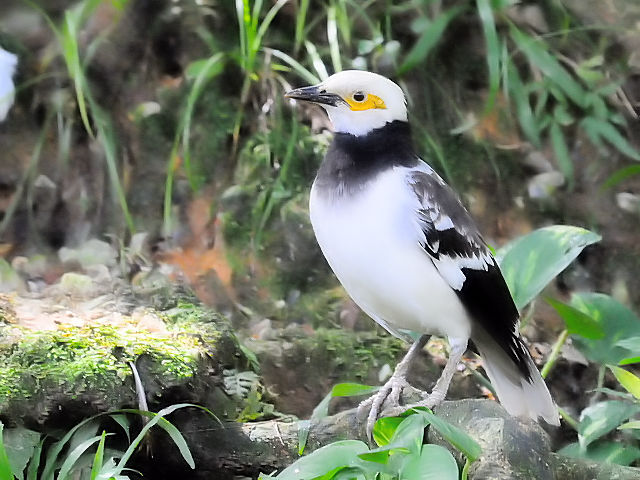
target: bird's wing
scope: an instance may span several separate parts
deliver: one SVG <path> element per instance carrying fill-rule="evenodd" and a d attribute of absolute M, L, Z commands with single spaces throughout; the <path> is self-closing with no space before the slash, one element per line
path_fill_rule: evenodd
<path fill-rule="evenodd" d="M 418 199 L 419 208 L 416 213 L 423 235 L 421 244 L 440 274 L 456 293 L 473 320 L 479 324 L 504 350 L 514 361 L 525 376 L 529 378 L 528 358 L 518 332 L 519 314 L 498 265 L 479 232 L 472 218 L 455 193 L 442 179 L 437 173 L 421 161 L 419 167 L 409 170 L 408 181 Z"/>

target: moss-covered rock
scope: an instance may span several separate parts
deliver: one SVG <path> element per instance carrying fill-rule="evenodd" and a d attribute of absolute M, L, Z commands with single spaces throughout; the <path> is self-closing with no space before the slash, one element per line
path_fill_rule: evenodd
<path fill-rule="evenodd" d="M 78 419 L 103 411 L 125 407 L 139 407 L 132 370 L 136 369 L 140 375 L 145 394 L 151 410 L 175 402 L 195 402 L 206 406 L 224 418 L 235 419 L 246 407 L 245 402 L 248 392 L 244 395 L 236 390 L 227 394 L 226 377 L 250 368 L 226 320 L 211 310 L 191 304 L 183 303 L 169 310 L 161 311 L 140 307 L 127 314 L 98 310 L 91 311 L 92 318 L 82 321 L 77 313 L 69 316 L 69 323 L 61 323 L 55 328 L 35 330 L 16 323 L 4 323 L 0 328 L 0 416 L 13 422 L 20 421 L 28 424 L 54 422 L 62 415 Z"/>

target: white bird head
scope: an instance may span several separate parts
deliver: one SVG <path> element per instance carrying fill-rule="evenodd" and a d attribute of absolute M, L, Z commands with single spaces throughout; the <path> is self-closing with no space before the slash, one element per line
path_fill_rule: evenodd
<path fill-rule="evenodd" d="M 336 131 L 360 136 L 394 121 L 407 121 L 406 99 L 402 89 L 394 82 L 380 75 L 366 71 L 348 70 L 334 74 L 318 85 L 296 89 L 286 93 L 285 97 L 319 104 L 325 109 Z"/>

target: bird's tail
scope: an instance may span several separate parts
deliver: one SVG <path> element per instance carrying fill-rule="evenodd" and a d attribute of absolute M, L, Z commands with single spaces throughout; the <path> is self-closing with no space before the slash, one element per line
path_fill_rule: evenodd
<path fill-rule="evenodd" d="M 484 367 L 502 405 L 511 415 L 530 418 L 537 421 L 541 417 L 548 423 L 552 425 L 559 425 L 558 411 L 544 381 L 525 347 L 527 365 L 530 372 L 530 378 L 526 378 L 516 364 L 490 336 L 483 332 L 479 335 L 473 335 L 473 340 L 483 360 Z"/>

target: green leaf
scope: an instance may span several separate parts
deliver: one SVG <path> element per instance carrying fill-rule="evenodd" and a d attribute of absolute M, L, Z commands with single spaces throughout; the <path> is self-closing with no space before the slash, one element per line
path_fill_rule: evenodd
<path fill-rule="evenodd" d="M 57 480 L 66 480 L 71 472 L 73 467 L 77 461 L 92 445 L 101 440 L 102 436 L 96 436 L 85 440 L 80 443 L 67 454 L 63 463 L 57 476 Z"/>
<path fill-rule="evenodd" d="M 511 36 L 520 50 L 525 54 L 528 59 L 530 64 L 538 68 L 546 75 L 547 79 L 554 83 L 576 104 L 584 108 L 586 107 L 585 97 L 586 93 L 579 83 L 574 79 L 557 60 L 557 59 L 546 51 L 545 44 L 525 33 L 520 30 L 512 24 L 510 30 Z"/>
<path fill-rule="evenodd" d="M 30 460 L 29 465 L 27 472 L 27 480 L 38 480 L 38 473 L 40 464 L 42 449 L 44 444 L 45 438 L 42 438 L 36 447 L 32 455 Z"/>
<path fill-rule="evenodd" d="M 618 400 L 610 400 L 597 403 L 586 408 L 581 413 L 578 431 L 578 437 L 580 446 L 584 449 L 601 437 L 620 426 L 622 423 L 640 411 L 640 405 L 630 403 Z"/>
<path fill-rule="evenodd" d="M 378 390 L 381 387 L 364 385 L 355 383 L 342 383 L 334 385 L 332 389 L 321 401 L 314 409 L 308 421 L 300 421 L 298 424 L 298 454 L 302 455 L 307 441 L 311 424 L 319 420 L 328 416 L 329 405 L 332 398 L 337 397 L 357 396 L 372 393 Z"/>
<path fill-rule="evenodd" d="M 605 334 L 601 325 L 593 318 L 581 311 L 571 306 L 557 300 L 550 298 L 545 299 L 558 313 L 565 323 L 570 334 L 576 334 L 585 338 L 596 339 L 603 338 Z"/>
<path fill-rule="evenodd" d="M 359 455 L 360 459 L 380 463 L 386 463 L 387 457 L 393 452 L 402 452 L 418 455 L 423 444 L 424 430 L 427 424 L 426 417 L 419 415 L 409 415 L 403 419 L 396 429 L 388 443 L 385 445 Z"/>
<path fill-rule="evenodd" d="M 602 186 L 602 189 L 608 189 L 613 187 L 623 181 L 631 177 L 636 175 L 640 175 L 640 165 L 633 165 L 620 169 L 616 171 L 610 176 L 605 181 Z"/>
<path fill-rule="evenodd" d="M 464 10 L 460 7 L 453 7 L 446 11 L 439 14 L 427 27 L 422 33 L 417 42 L 408 53 L 398 70 L 398 76 L 406 73 L 420 64 L 423 63 L 433 48 L 441 38 L 446 28 L 453 18 L 454 18 Z"/>
<path fill-rule="evenodd" d="M 418 408 L 413 410 L 422 416 L 453 446 L 464 454 L 472 462 L 478 459 L 482 452 L 480 445 L 470 436 L 465 432 L 459 428 L 449 423 L 445 420 L 437 416 L 430 411 L 422 408 Z"/>
<path fill-rule="evenodd" d="M 477 4 L 478 14 L 482 27 L 486 45 L 486 54 L 489 76 L 489 93 L 484 112 L 488 112 L 493 108 L 499 88 L 500 80 L 500 43 L 496 29 L 493 11 L 489 0 L 477 0 Z"/>
<path fill-rule="evenodd" d="M 578 443 L 572 443 L 562 448 L 558 453 L 567 456 L 575 458 L 583 458 L 598 462 L 615 463 L 621 465 L 629 465 L 640 457 L 640 449 L 634 446 L 629 445 L 625 445 L 619 442 L 601 441 L 589 446 L 586 450 L 581 448 Z"/>
<path fill-rule="evenodd" d="M 611 123 L 594 117 L 587 117 L 581 121 L 581 125 L 597 146 L 599 142 L 595 139 L 603 138 L 612 145 L 620 152 L 635 160 L 640 160 L 640 153 L 638 153 Z"/>
<path fill-rule="evenodd" d="M 423 446 L 420 455 L 413 455 L 405 465 L 400 474 L 400 480 L 457 480 L 459 472 L 457 464 L 451 453 L 445 448 L 438 445 L 427 444 Z"/>
<path fill-rule="evenodd" d="M 14 478 L 11 467 L 10 462 L 5 449 L 3 439 L 3 431 L 4 425 L 0 421 L 0 480 L 13 480 Z"/>
<path fill-rule="evenodd" d="M 90 480 L 96 480 L 101 470 L 103 465 L 104 455 L 104 451 L 106 435 L 106 431 L 103 431 L 93 460 L 90 478 Z"/>
<path fill-rule="evenodd" d="M 556 225 L 539 229 L 515 240 L 498 250 L 497 258 L 503 274 L 512 294 L 517 307 L 521 309 L 537 296 L 542 290 L 549 283 L 574 260 L 585 247 L 598 241 L 602 238 L 597 234 L 579 227 L 560 225 Z"/>
<path fill-rule="evenodd" d="M 635 421 L 630 421 L 623 424 L 618 427 L 618 430 L 633 429 L 640 429 L 640 420 L 633 420 Z"/>
<path fill-rule="evenodd" d="M 19 480 L 23 480 L 23 473 L 30 459 L 33 455 L 36 448 L 40 442 L 40 433 L 20 427 L 5 430 L 2 439 L 10 462 L 13 475 Z"/>
<path fill-rule="evenodd" d="M 404 419 L 400 417 L 383 417 L 378 419 L 374 426 L 373 435 L 374 440 L 378 446 L 384 446 L 389 444 L 397 428 Z"/>
<path fill-rule="evenodd" d="M 371 394 L 379 390 L 380 387 L 376 386 L 372 386 L 355 383 L 340 383 L 335 385 L 332 389 L 331 393 L 332 397 L 344 397 L 357 396 Z"/>
<path fill-rule="evenodd" d="M 341 467 L 348 467 L 357 466 L 359 462 L 357 455 L 366 452 L 368 449 L 366 444 L 360 441 L 354 440 L 346 440 L 332 443 L 317 450 L 306 456 L 299 459 L 290 466 L 281 472 L 276 478 L 280 480 L 308 480 L 313 479 Z"/>
<path fill-rule="evenodd" d="M 550 130 L 550 137 L 556 160 L 563 174 L 567 180 L 569 185 L 569 189 L 573 189 L 574 177 L 574 169 L 572 160 L 565 139 L 565 137 L 560 125 L 555 121 L 551 123 Z"/>
<path fill-rule="evenodd" d="M 622 366 L 627 365 L 638 363 L 640 363 L 640 356 L 636 356 L 638 357 L 632 357 L 626 358 L 620 361 L 618 364 Z"/>
<path fill-rule="evenodd" d="M 610 369 L 617 379 L 620 384 L 630 393 L 636 398 L 640 400 L 640 378 L 628 371 L 613 365 L 606 366 Z"/>
<path fill-rule="evenodd" d="M 528 92 L 525 90 L 516 67 L 510 61 L 507 69 L 509 93 L 515 102 L 518 121 L 522 130 L 532 144 L 538 148 L 541 144 L 539 126 L 532 110 Z"/>
<path fill-rule="evenodd" d="M 178 448 L 183 458 L 190 468 L 195 469 L 195 464 L 192 455 L 184 438 L 177 428 L 167 420 L 163 418 L 176 410 L 189 407 L 196 407 L 209 413 L 217 419 L 209 410 L 204 407 L 192 404 L 184 403 L 182 404 L 175 404 L 161 410 L 157 413 L 134 409 L 123 409 L 120 411 L 146 416 L 152 419 L 142 428 L 138 435 L 131 443 L 126 451 L 123 455 L 114 471 L 113 475 L 118 475 L 121 473 L 129 459 L 150 428 L 157 425 L 168 433 L 172 440 Z"/>
<path fill-rule="evenodd" d="M 640 336 L 640 319 L 624 305 L 607 295 L 595 293 L 579 293 L 572 296 L 571 305 L 583 312 L 595 320 L 602 328 L 605 333 L 604 337 L 599 339 L 589 339 L 581 337 L 573 337 L 573 344 L 591 361 L 604 365 L 608 364 L 617 365 L 620 361 L 637 353 L 617 344 L 622 340 Z"/>

